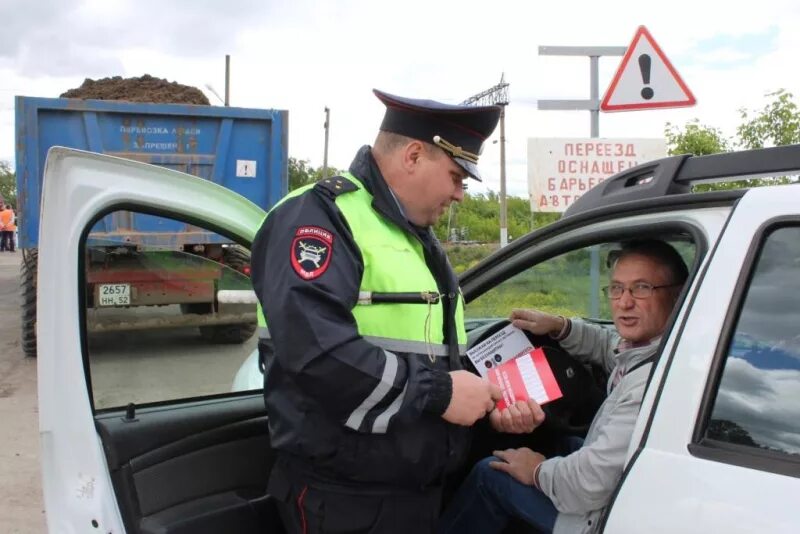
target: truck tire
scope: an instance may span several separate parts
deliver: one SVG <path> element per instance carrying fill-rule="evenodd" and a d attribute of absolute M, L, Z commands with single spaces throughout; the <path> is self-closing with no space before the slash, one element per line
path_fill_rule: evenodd
<path fill-rule="evenodd" d="M 199 326 L 199 330 L 202 338 L 210 343 L 221 344 L 236 344 L 243 343 L 253 336 L 257 328 L 257 323 L 244 323 L 224 325 Z M 229 267 L 241 273 L 244 267 L 249 265 L 250 261 L 250 254 L 248 250 L 237 245 L 233 245 L 225 249 L 223 255 L 223 263 Z"/>
<path fill-rule="evenodd" d="M 21 344 L 24 355 L 28 357 L 36 357 L 37 351 L 36 328 L 36 301 L 37 285 L 38 253 L 38 249 L 23 250 L 20 276 L 21 280 Z"/>

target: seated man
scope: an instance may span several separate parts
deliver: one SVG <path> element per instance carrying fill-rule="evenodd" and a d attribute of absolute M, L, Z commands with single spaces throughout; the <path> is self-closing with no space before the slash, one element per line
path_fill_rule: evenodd
<path fill-rule="evenodd" d="M 585 533 L 594 531 L 623 470 L 625 459 L 651 367 L 664 329 L 688 273 L 685 263 L 672 246 L 657 240 L 640 240 L 626 243 L 613 262 L 610 284 L 603 289 L 610 302 L 616 332 L 575 318 L 567 319 L 534 310 L 514 310 L 510 317 L 514 325 L 536 334 L 548 334 L 560 341 L 561 347 L 579 360 L 600 365 L 610 373 L 607 385 L 607 397 L 596 414 L 584 442 L 574 437 L 562 450 L 563 455 L 545 459 L 544 455 L 527 448 L 494 451 L 495 455 L 476 464 L 440 521 L 440 531 L 450 533 L 472 532 L 486 534 L 502 531 L 512 517 L 519 518 L 543 532 Z"/>

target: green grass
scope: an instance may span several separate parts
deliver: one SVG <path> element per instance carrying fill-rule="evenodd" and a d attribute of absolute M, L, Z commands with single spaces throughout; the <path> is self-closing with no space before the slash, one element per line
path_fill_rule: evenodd
<path fill-rule="evenodd" d="M 590 264 L 588 250 L 579 250 L 547 261 L 523 272 L 507 280 L 471 302 L 467 305 L 466 314 L 468 318 L 497 317 L 507 317 L 513 308 L 535 308 L 546 312 L 568 316 L 590 316 L 591 291 Z M 607 300 L 598 293 L 598 299 L 601 318 L 611 318 Z M 600 286 L 605 285 L 609 275 L 605 266 L 601 261 L 600 272 Z"/>

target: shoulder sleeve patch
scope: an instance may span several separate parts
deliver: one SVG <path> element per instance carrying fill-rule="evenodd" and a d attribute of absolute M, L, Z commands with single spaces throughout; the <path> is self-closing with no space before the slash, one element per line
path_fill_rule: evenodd
<path fill-rule="evenodd" d="M 326 229 L 314 226 L 305 226 L 297 229 L 291 246 L 290 259 L 293 270 L 304 280 L 311 280 L 319 277 L 326 271 L 330 263 L 334 237 L 332 233 Z"/>
<path fill-rule="evenodd" d="M 331 198 L 334 198 L 341 194 L 349 192 L 357 191 L 358 187 L 349 180 L 340 176 L 336 176 L 318 181 L 315 185 L 315 189 L 325 194 Z"/>

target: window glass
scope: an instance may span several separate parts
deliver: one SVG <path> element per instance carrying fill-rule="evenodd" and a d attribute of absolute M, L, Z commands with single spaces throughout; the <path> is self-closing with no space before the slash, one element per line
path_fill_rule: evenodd
<path fill-rule="evenodd" d="M 467 319 L 507 318 L 513 308 L 536 308 L 543 311 L 566 316 L 593 317 L 592 308 L 599 310 L 598 318 L 611 319 L 607 300 L 600 294 L 600 288 L 608 283 L 608 269 L 606 262 L 609 250 L 613 249 L 615 245 L 605 244 L 594 247 L 594 254 L 591 247 L 580 249 L 549 259 L 522 272 L 497 285 L 479 297 L 470 302 L 466 309 Z M 592 284 L 592 268 L 596 270 L 596 283 Z"/>
<path fill-rule="evenodd" d="M 120 211 L 106 216 L 93 227 L 85 246 L 85 288 L 87 347 L 95 408 L 100 409 L 225 393 L 234 390 L 234 379 L 247 360 L 256 374 L 256 307 L 250 279 L 250 251 L 215 233 L 171 219 Z M 123 228 L 143 228 L 149 231 L 119 231 Z"/>
<path fill-rule="evenodd" d="M 621 246 L 619 242 L 610 242 L 577 249 L 541 262 L 498 284 L 469 303 L 465 311 L 467 328 L 479 326 L 489 319 L 507 318 L 513 308 L 531 308 L 568 317 L 583 317 L 608 321 L 612 319 L 608 300 L 602 293 L 602 287 L 609 283 L 610 269 L 615 253 Z M 682 257 L 687 267 L 691 267 L 695 254 L 695 245 L 685 239 L 666 239 Z"/>
<path fill-rule="evenodd" d="M 800 455 L 800 327 L 800 227 L 786 227 L 774 231 L 766 238 L 744 300 L 729 350 L 706 434 L 708 438 L 766 450 L 777 451 L 793 455 Z"/>

